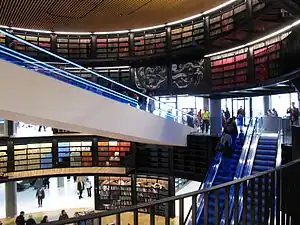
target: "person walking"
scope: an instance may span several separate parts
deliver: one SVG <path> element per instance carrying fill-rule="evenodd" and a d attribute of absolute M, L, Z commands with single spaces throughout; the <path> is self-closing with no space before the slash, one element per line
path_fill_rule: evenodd
<path fill-rule="evenodd" d="M 45 193 L 43 188 L 41 187 L 37 190 L 36 195 L 36 196 L 38 200 L 38 207 L 42 207 L 43 200 L 45 197 Z"/>
<path fill-rule="evenodd" d="M 26 225 L 35 225 L 36 223 L 37 222 L 33 219 L 32 215 L 29 215 L 27 222 L 26 220 Z"/>
<path fill-rule="evenodd" d="M 206 133 L 208 133 L 210 122 L 210 114 L 207 108 L 208 107 L 205 107 L 203 112 L 202 115 L 203 124 L 202 127 L 202 133 L 204 133 L 204 129 Z"/>
<path fill-rule="evenodd" d="M 62 210 L 60 216 L 59 215 L 59 220 L 65 220 L 69 218 L 68 215 L 65 210 Z"/>
<path fill-rule="evenodd" d="M 87 177 L 85 184 L 87 192 L 88 197 L 91 197 L 92 196 L 91 191 L 92 187 L 91 182 Z"/>
<path fill-rule="evenodd" d="M 295 102 L 292 102 L 292 107 L 291 107 L 287 110 L 287 114 L 290 114 L 290 118 L 291 122 L 292 125 L 296 125 L 298 124 L 299 116 L 299 109 L 295 106 Z"/>
<path fill-rule="evenodd" d="M 16 217 L 16 222 L 15 220 L 16 225 L 25 225 L 26 221 L 24 217 L 25 214 L 24 211 L 21 211 L 19 215 L 19 216 Z"/>
<path fill-rule="evenodd" d="M 80 182 L 79 180 L 77 184 L 77 188 L 79 195 L 79 199 L 82 199 L 83 198 L 82 195 L 84 188 L 84 183 L 81 179 Z"/>

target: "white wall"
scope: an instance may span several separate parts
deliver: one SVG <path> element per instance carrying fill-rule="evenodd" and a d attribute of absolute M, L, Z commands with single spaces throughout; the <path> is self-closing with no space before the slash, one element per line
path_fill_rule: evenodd
<path fill-rule="evenodd" d="M 188 127 L 165 119 L 101 96 L 46 76 L 9 63 L 5 61 L 0 60 L 0 117 L 11 120 L 35 124 L 42 124 L 47 126 L 103 136 L 107 137 L 140 142 L 182 146 L 186 145 L 186 136 L 192 129 Z"/>

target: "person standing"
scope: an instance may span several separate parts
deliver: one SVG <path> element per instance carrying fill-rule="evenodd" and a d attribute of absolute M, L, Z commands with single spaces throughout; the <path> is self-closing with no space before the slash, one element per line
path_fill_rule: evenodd
<path fill-rule="evenodd" d="M 225 118 L 226 122 L 230 117 L 230 113 L 227 107 L 226 108 L 226 109 L 224 113 Z"/>
<path fill-rule="evenodd" d="M 82 199 L 83 198 L 82 195 L 84 188 L 84 183 L 81 179 L 80 182 L 79 180 L 77 184 L 77 188 L 79 195 L 79 199 Z"/>
<path fill-rule="evenodd" d="M 152 113 L 155 111 L 155 102 L 153 98 L 152 100 L 153 96 L 152 93 L 149 93 L 149 96 L 152 98 L 149 99 L 148 106 L 148 110 L 151 114 Z"/>
<path fill-rule="evenodd" d="M 16 222 L 15 220 L 16 225 L 25 225 L 26 221 L 25 222 L 24 213 L 25 215 L 24 211 L 21 211 L 19 216 L 16 217 Z"/>
<path fill-rule="evenodd" d="M 187 125 L 190 127 L 194 128 L 194 109 L 191 108 L 189 112 L 187 114 Z"/>
<path fill-rule="evenodd" d="M 91 182 L 87 177 L 85 184 L 87 192 L 88 197 L 91 197 L 92 196 L 91 191 L 92 187 Z"/>
<path fill-rule="evenodd" d="M 245 116 L 245 111 L 241 105 L 239 109 L 237 112 L 237 118 L 238 126 L 242 127 L 243 125 L 244 120 Z"/>
<path fill-rule="evenodd" d="M 147 107 L 147 97 L 143 96 L 146 95 L 146 91 L 145 89 L 142 93 L 145 95 L 139 95 L 138 103 L 140 108 L 140 109 L 145 111 Z"/>
<path fill-rule="evenodd" d="M 288 114 L 290 114 L 290 118 L 291 122 L 292 125 L 296 125 L 298 124 L 299 116 L 299 110 L 296 106 L 295 108 L 295 102 L 292 102 L 292 107 L 290 107 L 287 111 Z"/>
<path fill-rule="evenodd" d="M 202 133 L 204 133 L 204 129 L 206 133 L 208 133 L 210 122 L 210 114 L 207 108 L 208 107 L 205 107 L 203 112 L 202 115 L 203 124 L 202 127 Z"/>
<path fill-rule="evenodd" d="M 30 214 L 29 217 L 27 221 L 26 220 L 26 225 L 35 225 L 36 223 L 36 222 Z"/>
<path fill-rule="evenodd" d="M 38 200 L 38 207 L 42 207 L 43 200 L 45 197 L 45 193 L 43 188 L 41 187 L 37 190 L 36 195 L 36 196 Z"/>
<path fill-rule="evenodd" d="M 230 118 L 224 129 L 224 133 L 228 134 L 230 135 L 232 139 L 232 140 L 231 144 L 232 143 L 230 147 L 232 147 L 234 150 L 236 147 L 236 140 L 238 135 L 238 131 L 237 126 L 235 122 L 234 118 Z"/>

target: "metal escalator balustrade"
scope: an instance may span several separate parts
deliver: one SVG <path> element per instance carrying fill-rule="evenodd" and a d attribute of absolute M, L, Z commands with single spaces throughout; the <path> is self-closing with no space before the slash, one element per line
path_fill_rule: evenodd
<path fill-rule="evenodd" d="M 199 190 L 228 182 L 235 178 L 241 174 L 242 168 L 251 142 L 256 121 L 250 120 L 246 132 L 244 139 L 240 144 L 240 139 L 237 139 L 236 146 L 237 147 L 233 152 L 230 165 L 231 165 L 231 173 L 227 175 L 227 171 L 223 171 L 223 169 L 221 165 L 222 161 L 222 157 L 223 153 L 217 152 L 215 159 L 213 160 L 205 179 L 201 186 Z M 199 196 L 197 204 L 197 209 L 196 224 L 203 224 L 204 220 L 204 215 L 203 211 L 204 205 L 204 196 Z M 214 224 L 215 221 L 213 212 L 214 206 L 214 199 L 215 197 L 212 193 L 209 197 L 209 211 L 210 223 Z M 184 224 L 192 224 L 191 218 L 189 218 L 188 223 L 185 222 Z M 222 191 L 217 195 L 224 196 L 225 193 Z M 219 208 L 223 208 L 222 201 L 220 201 Z M 213 174 L 209 174 L 213 172 Z M 212 169 L 215 168 L 215 170 Z"/>
<path fill-rule="evenodd" d="M 103 218 L 109 216 L 114 220 L 116 225 L 121 225 L 120 219 L 126 213 L 131 215 L 135 225 L 143 225 L 147 224 L 156 225 L 161 224 L 161 219 L 165 220 L 165 225 L 175 224 L 184 225 L 184 214 L 185 206 L 184 202 L 191 198 L 193 199 L 192 204 L 192 225 L 196 225 L 196 200 L 200 194 L 204 196 L 204 225 L 208 225 L 210 220 L 209 213 L 209 195 L 212 193 L 216 194 L 223 188 L 225 193 L 224 197 L 225 219 L 229 225 L 229 190 L 233 187 L 234 190 L 239 190 L 241 188 L 242 192 L 234 191 L 234 202 L 233 215 L 235 215 L 235 224 L 244 225 L 248 225 L 247 216 L 248 212 L 251 212 L 251 225 L 268 224 L 300 225 L 300 216 L 298 207 L 294 207 L 299 203 L 300 193 L 299 191 L 300 187 L 300 158 L 280 167 L 236 180 L 213 187 L 177 196 L 170 197 L 148 203 L 136 205 L 120 209 L 95 213 L 80 217 L 75 217 L 60 221 L 52 221 L 46 225 L 50 225 L 76 224 L 92 220 L 96 223 Z M 179 207 L 179 214 L 178 218 L 170 218 L 168 207 L 169 203 L 172 203 L 177 200 L 180 202 Z M 159 219 L 155 214 L 155 208 L 162 204 L 166 205 L 165 217 Z M 239 211 L 238 209 L 240 196 L 248 200 L 242 202 L 246 210 L 243 211 L 240 223 L 236 216 Z M 149 216 L 143 217 L 143 220 L 139 220 L 139 209 L 149 208 Z M 255 197 L 255 184 L 257 181 L 259 193 L 265 192 Z M 219 216 L 219 207 L 214 207 L 214 215 Z M 255 207 L 258 210 L 257 221 L 252 220 L 255 216 Z M 215 206 L 218 205 L 219 198 L 215 198 Z M 247 198 L 250 191 L 250 197 Z M 249 205 L 249 211 L 247 207 Z"/>
<path fill-rule="evenodd" d="M 165 103 L 159 101 L 152 97 L 147 96 L 144 92 L 142 93 L 117 82 L 92 70 L 79 65 L 69 60 L 65 59 L 27 41 L 10 33 L 0 29 L 0 33 L 18 42 L 35 51 L 39 54 L 45 55 L 48 61 L 47 63 L 21 53 L 14 49 L 11 49 L 0 43 L 0 58 L 9 62 L 48 76 L 81 88 L 94 93 L 135 107 L 139 106 L 140 109 L 147 111 L 159 116 L 164 117 L 170 116 L 170 109 L 172 112 L 172 119 L 179 123 L 183 123 L 183 117 L 194 117 Z M 74 68 L 85 72 L 86 78 L 73 74 L 70 68 Z M 154 107 L 150 107 L 150 101 L 153 105 L 158 102 L 162 107 L 158 109 Z M 139 102 L 137 98 L 143 99 L 143 103 Z M 97 79 L 97 83 L 93 82 Z M 97 84 L 101 82 L 101 85 Z"/>

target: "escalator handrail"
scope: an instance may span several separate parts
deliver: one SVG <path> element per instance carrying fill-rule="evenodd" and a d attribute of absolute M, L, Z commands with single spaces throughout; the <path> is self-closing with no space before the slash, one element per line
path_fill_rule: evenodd
<path fill-rule="evenodd" d="M 259 118 L 257 118 L 254 130 L 252 137 L 251 144 L 248 152 L 247 159 L 242 172 L 243 176 L 239 178 L 250 176 L 251 175 L 252 169 L 257 148 L 260 135 L 259 130 L 258 132 L 257 127 L 259 122 Z M 242 214 L 243 206 L 243 184 L 240 185 L 239 194 L 239 204 L 238 202 L 239 207 L 239 211 L 238 220 L 240 220 Z M 234 198 L 233 200 L 234 193 L 232 192 L 230 194 L 230 201 L 229 216 L 231 217 L 230 224 L 233 225 L 234 223 L 233 213 Z M 226 224 L 224 223 L 225 221 L 224 216 L 223 216 L 220 224 L 222 225 Z M 232 191 L 233 189 L 235 188 L 231 187 Z"/>
<path fill-rule="evenodd" d="M 223 152 L 217 152 L 217 153 L 213 161 L 210 166 L 203 183 L 200 185 L 199 190 L 211 187 L 217 174 L 219 167 L 222 161 Z M 200 195 L 198 199 L 198 203 L 199 205 L 197 210 L 197 214 L 196 221 L 198 221 L 199 220 L 201 216 L 201 212 L 203 211 L 204 203 L 204 196 L 202 195 Z M 251 118 L 247 127 L 247 130 L 246 130 L 244 142 L 242 144 L 243 146 L 247 138 L 250 125 L 252 122 L 252 118 Z M 190 208 L 189 212 L 184 222 L 184 224 L 186 224 L 188 220 L 190 225 L 190 215 L 192 208 Z M 215 169 L 213 174 L 211 174 L 213 169 Z"/>

